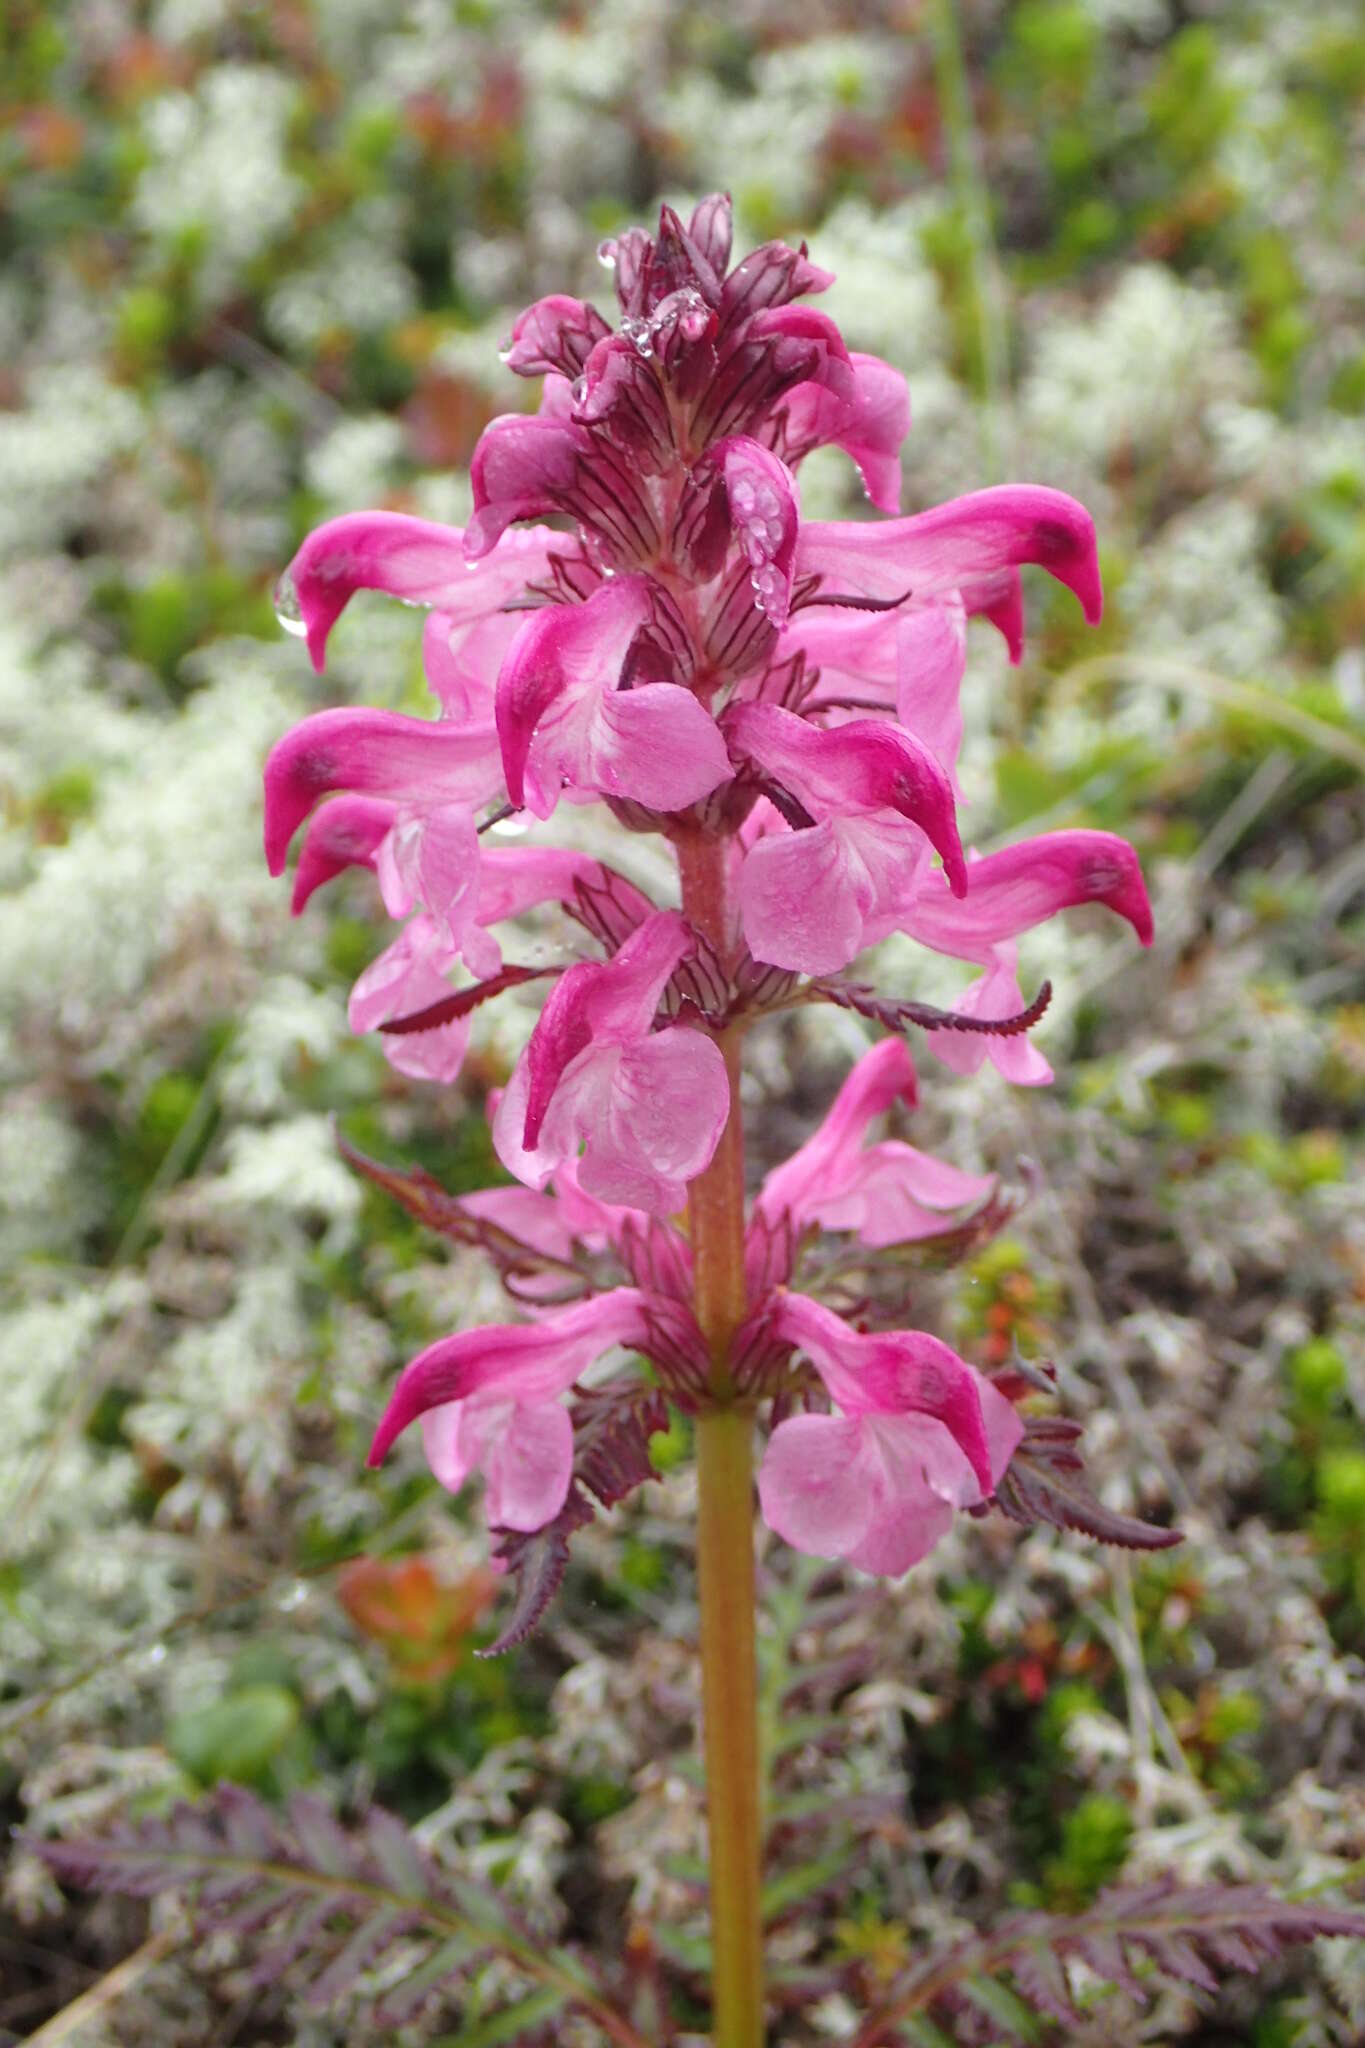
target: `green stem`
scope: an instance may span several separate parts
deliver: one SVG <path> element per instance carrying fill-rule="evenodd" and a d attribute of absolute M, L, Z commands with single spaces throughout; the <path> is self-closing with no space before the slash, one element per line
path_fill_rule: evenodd
<path fill-rule="evenodd" d="M 731 1111 L 711 1165 L 689 1188 L 689 1220 L 694 1262 L 696 1315 L 710 1351 L 713 1403 L 697 1416 L 698 1539 L 703 1721 L 707 1794 L 713 1965 L 713 2048 L 762 2048 L 764 2037 L 761 1878 L 761 1804 L 753 1547 L 753 1412 L 735 1396 L 731 1343 L 745 1312 L 743 1135 L 739 1099 L 739 1039 L 733 1031 L 718 1036 L 730 1079 Z M 728 966 L 735 946 L 727 841 L 691 832 L 676 842 L 685 913 Z"/>

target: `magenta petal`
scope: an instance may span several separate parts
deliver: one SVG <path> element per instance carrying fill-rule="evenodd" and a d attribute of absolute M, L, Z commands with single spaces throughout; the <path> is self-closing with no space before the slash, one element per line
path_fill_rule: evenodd
<path fill-rule="evenodd" d="M 482 803 L 502 785 L 496 731 L 489 726 L 466 726 L 411 718 L 402 714 L 366 708 L 338 708 L 313 714 L 294 727 L 272 748 L 265 767 L 265 849 L 271 874 L 282 872 L 291 839 L 320 797 L 341 789 L 411 803 L 416 800 Z"/>
<path fill-rule="evenodd" d="M 1007 623 L 1019 564 L 1035 562 L 1073 590 L 1091 624 L 1102 615 L 1102 595 L 1093 523 L 1083 506 L 1066 494 L 1041 486 L 1009 485 L 969 494 L 912 517 L 877 523 L 810 523 L 803 526 L 797 549 L 796 573 L 818 575 L 828 589 L 887 599 L 912 591 L 918 601 L 959 590 L 969 610 L 993 613 L 1004 603 L 1008 611 L 996 622 Z"/>
<path fill-rule="evenodd" d="M 733 751 L 765 770 L 816 815 L 846 817 L 891 810 L 916 825 L 941 857 L 954 895 L 966 894 L 967 881 L 950 779 L 928 748 L 911 735 L 879 719 L 857 719 L 829 729 L 820 728 L 773 704 L 749 703 L 731 706 L 726 718 Z"/>
<path fill-rule="evenodd" d="M 507 367 L 523 377 L 555 373 L 574 379 L 581 371 L 594 345 L 611 331 L 594 306 L 562 294 L 551 294 L 528 307 L 519 315 L 513 327 L 511 342 L 502 355 Z"/>
<path fill-rule="evenodd" d="M 579 962 L 560 975 L 518 1065 L 507 1095 L 515 1088 L 526 1104 L 520 1145 L 534 1151 L 552 1099 L 570 1063 L 589 1047 L 622 1047 L 648 1035 L 663 988 L 677 965 L 695 949 L 695 941 L 685 920 L 677 912 L 659 912 L 646 919 L 607 962 Z M 494 1129 L 504 1122 L 506 1097 Z"/>
<path fill-rule="evenodd" d="M 910 401 L 904 375 L 876 357 L 855 352 L 849 357 L 853 390 L 850 398 L 813 381 L 801 384 L 783 401 L 784 437 L 790 460 L 797 460 L 812 449 L 831 444 L 842 448 L 857 465 L 869 497 L 879 510 L 893 514 L 899 513 L 901 485 L 900 449 L 910 429 Z"/>
<path fill-rule="evenodd" d="M 322 805 L 309 820 L 296 869 L 291 905 L 292 913 L 298 916 L 314 891 L 351 865 L 374 865 L 377 851 L 393 825 L 399 808 L 392 800 L 340 794 Z"/>
<path fill-rule="evenodd" d="M 778 1424 L 769 1438 L 758 1476 L 759 1501 L 764 1521 L 785 1541 L 803 1553 L 832 1558 L 847 1556 L 865 1538 L 877 1507 L 879 1471 L 874 1450 L 868 1440 L 863 1419 L 809 1414 L 792 1416 Z"/>
<path fill-rule="evenodd" d="M 468 585 L 471 575 L 463 554 L 463 531 L 402 514 L 377 511 L 346 514 L 315 529 L 302 544 L 288 571 L 302 613 L 310 656 L 316 669 L 322 670 L 329 631 L 356 590 L 377 589 L 409 602 L 439 604 Z"/>
<path fill-rule="evenodd" d="M 464 535 L 464 552 L 471 561 L 489 554 L 509 524 L 556 511 L 573 488 L 580 459 L 592 446 L 586 434 L 572 423 L 543 413 L 535 415 L 511 414 L 494 419 L 479 438 L 470 467 L 475 513 Z"/>
<path fill-rule="evenodd" d="M 613 1345 L 637 1343 L 645 1336 L 644 1299 L 635 1288 L 621 1288 L 587 1299 L 528 1324 L 484 1326 L 441 1339 L 421 1353 L 402 1371 L 377 1429 L 367 1462 L 378 1465 L 400 1433 L 426 1412 L 479 1393 L 498 1392 L 517 1402 L 545 1402 L 567 1390 L 592 1361 Z"/>
<path fill-rule="evenodd" d="M 949 901 L 941 883 L 927 875 L 903 924 L 913 937 L 937 951 L 957 957 L 985 962 L 994 947 L 1065 909 L 1091 902 L 1101 903 L 1129 921 L 1144 947 L 1153 941 L 1152 914 L 1137 855 L 1127 841 L 1107 832 L 1080 829 L 1040 835 L 969 863 L 966 902 Z"/>

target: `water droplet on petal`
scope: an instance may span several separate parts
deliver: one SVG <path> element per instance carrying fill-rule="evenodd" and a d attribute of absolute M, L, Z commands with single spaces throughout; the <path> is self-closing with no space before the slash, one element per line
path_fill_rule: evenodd
<path fill-rule="evenodd" d="M 277 621 L 284 631 L 298 638 L 306 638 L 307 626 L 291 569 L 286 569 L 277 581 L 273 595 L 273 604 Z"/>
<path fill-rule="evenodd" d="M 617 245 L 615 240 L 611 238 L 605 238 L 598 244 L 596 252 L 598 261 L 607 269 L 615 269 L 617 261 Z"/>

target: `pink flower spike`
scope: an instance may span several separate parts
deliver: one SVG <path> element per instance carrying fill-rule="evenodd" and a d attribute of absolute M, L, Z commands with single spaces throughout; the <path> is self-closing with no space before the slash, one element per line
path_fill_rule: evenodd
<path fill-rule="evenodd" d="M 667 1215 L 681 1207 L 687 1183 L 708 1165 L 729 1114 L 730 1095 L 723 1057 L 711 1038 L 682 1026 L 650 1030 L 660 997 L 673 970 L 694 948 L 690 929 L 676 912 L 660 912 L 647 919 L 607 963 L 581 963 L 561 975 L 494 1115 L 494 1144 L 505 1166 L 527 1185 L 540 1188 L 584 1147 L 577 1173 L 582 1189 L 601 1200 Z"/>
<path fill-rule="evenodd" d="M 1154 933 L 1152 913 L 1136 852 L 1127 841 L 1107 832 L 1079 829 L 1037 836 L 968 863 L 968 893 L 964 903 L 952 902 L 937 878 L 926 874 L 904 920 L 904 929 L 922 943 L 943 954 L 985 963 L 997 946 L 1063 910 L 1093 902 L 1102 904 L 1130 922 L 1141 944 L 1150 947 Z"/>
<path fill-rule="evenodd" d="M 738 435 L 721 442 L 712 452 L 722 470 L 732 524 L 750 565 L 757 606 L 777 629 L 786 624 L 790 606 L 799 517 L 796 484 L 789 470 L 775 455 L 748 436 Z"/>
<path fill-rule="evenodd" d="M 983 612 L 1004 629 L 1014 655 L 1019 623 L 1018 565 L 1038 564 L 1076 593 L 1088 622 L 1097 623 L 1102 613 L 1102 595 L 1093 521 L 1077 500 L 1047 487 L 1008 485 L 969 494 L 912 517 L 882 522 L 811 523 L 803 526 L 797 547 L 796 576 L 817 575 L 827 591 L 893 599 L 910 590 L 918 602 L 957 590 L 971 613 Z"/>
<path fill-rule="evenodd" d="M 430 802 L 483 803 L 500 788 L 502 777 L 496 730 L 488 725 L 469 726 L 423 720 L 381 710 L 343 707 L 316 713 L 297 724 L 273 746 L 265 766 L 265 851 L 271 874 L 281 873 L 292 837 L 319 799 L 333 791 L 349 791 L 411 803 L 416 795 Z"/>
<path fill-rule="evenodd" d="M 707 795 L 731 775 L 729 755 L 713 719 L 693 693 L 674 682 L 648 680 L 619 688 L 633 644 L 652 616 L 650 585 L 644 576 L 620 575 L 603 584 L 585 604 L 549 606 L 527 617 L 509 648 L 497 685 L 497 723 L 509 795 L 542 818 L 550 816 L 563 788 L 628 798 L 665 811 L 683 808 Z"/>
<path fill-rule="evenodd" d="M 1013 1406 L 944 1344 L 924 1332 L 902 1331 L 867 1337 L 853 1331 L 833 1312 L 800 1295 L 785 1295 L 773 1319 L 775 1332 L 807 1353 L 844 1415 L 799 1415 L 780 1422 L 769 1442 L 758 1480 L 764 1520 L 795 1547 L 814 1555 L 841 1557 L 867 1571 L 897 1576 L 923 1557 L 947 1530 L 954 1508 L 977 1505 L 991 1493 L 1023 1433 Z"/>
<path fill-rule="evenodd" d="M 950 1069 L 964 1075 L 975 1073 L 988 1059 L 1007 1080 L 1019 1086 L 1047 1086 L 1054 1077 L 1050 1065 L 1024 1034 L 1004 1037 L 942 1029 L 927 1033 L 927 1047 Z M 985 972 L 954 1005 L 964 1015 L 1000 1021 L 1018 1015 L 1027 1007 L 1017 978 L 1015 945 L 1007 941 L 990 950 Z"/>
<path fill-rule="evenodd" d="M 616 1344 L 638 1343 L 646 1336 L 645 1297 L 636 1289 L 622 1287 L 521 1325 L 497 1325 L 465 1331 L 432 1344 L 402 1371 L 377 1429 L 367 1462 L 379 1465 L 398 1436 L 415 1420 L 434 1415 L 443 1418 L 425 1432 L 429 1459 L 438 1478 L 455 1491 L 476 1463 L 493 1469 L 488 1509 L 494 1524 L 532 1530 L 555 1518 L 567 1494 L 572 1468 L 572 1431 L 564 1410 L 564 1426 L 547 1421 L 547 1415 L 594 1360 Z M 520 1451 L 516 1433 L 525 1425 Z"/>
<path fill-rule="evenodd" d="M 392 800 L 354 795 L 339 795 L 322 804 L 309 819 L 296 869 L 291 904 L 292 915 L 299 915 L 314 892 L 351 865 L 375 866 L 379 848 L 394 824 L 399 808 Z"/>

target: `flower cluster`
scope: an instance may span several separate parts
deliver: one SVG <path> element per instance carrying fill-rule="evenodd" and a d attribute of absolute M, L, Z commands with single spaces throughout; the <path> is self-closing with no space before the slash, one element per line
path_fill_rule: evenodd
<path fill-rule="evenodd" d="M 893 931 L 982 969 L 956 1013 L 932 1013 L 931 1050 L 961 1071 L 989 1056 L 1012 1081 L 1048 1081 L 1016 976 L 1014 939 L 1068 905 L 1102 902 L 1151 939 L 1148 901 L 1132 848 L 1101 831 L 1060 831 L 972 860 L 959 838 L 957 768 L 968 618 L 984 615 L 1022 653 L 1021 564 L 1040 564 L 1099 618 L 1101 596 L 1092 520 L 1071 497 L 1031 485 L 984 490 L 911 517 L 896 516 L 909 397 L 898 371 L 847 348 L 834 322 L 806 302 L 832 281 L 799 249 L 769 243 L 730 267 L 730 203 L 714 195 L 685 223 L 665 206 L 656 236 L 633 228 L 602 247 L 621 308 L 615 330 L 593 305 L 555 294 L 518 318 L 504 360 L 542 385 L 539 410 L 495 419 L 475 450 L 473 520 L 462 533 L 390 511 L 347 515 L 312 534 L 288 571 L 279 602 L 321 668 L 330 629 L 355 590 L 376 589 L 427 608 L 423 658 L 438 717 L 341 708 L 310 716 L 276 745 L 266 768 L 266 851 L 277 873 L 302 828 L 294 907 L 347 865 L 370 866 L 400 933 L 354 987 L 350 1016 L 404 1072 L 449 1081 L 460 1067 L 475 1006 L 536 976 L 555 983 L 493 1116 L 494 1145 L 517 1183 L 448 1206 L 499 1263 L 528 1320 L 443 1338 L 406 1367 L 379 1428 L 373 1458 L 420 1419 L 431 1469 L 452 1490 L 479 1468 L 491 1524 L 524 1535 L 583 1515 L 582 1487 L 610 1500 L 637 1468 L 619 1446 L 604 1472 L 604 1392 L 630 1417 L 644 1383 L 629 1366 L 586 1394 L 582 1376 L 618 1346 L 645 1357 L 670 1398 L 693 1410 L 717 1398 L 773 1403 L 759 1496 L 768 1523 L 796 1547 L 897 1574 L 926 1553 L 953 1513 L 990 1498 L 1022 1434 L 1013 1404 L 939 1340 L 918 1330 L 862 1331 L 803 1288 L 803 1257 L 818 1233 L 844 1233 L 870 1251 L 955 1230 L 995 1187 L 867 1128 L 916 1082 L 900 1038 L 881 1042 L 854 1069 L 819 1132 L 757 1191 L 742 1248 L 744 1308 L 721 1334 L 698 1318 L 692 1233 L 677 1219 L 731 1124 L 737 1049 L 750 1022 L 791 1003 L 852 999 L 839 970 Z M 601 800 L 628 829 L 663 833 L 678 853 L 682 907 L 655 904 L 602 861 L 533 839 L 485 843 L 486 825 Z M 851 456 L 884 520 L 803 523 L 795 472 L 807 452 L 831 443 Z M 505 964 L 496 929 L 539 904 L 560 904 L 597 950 L 565 968 Z M 868 1014 L 925 1019 L 924 1009 L 884 998 Z"/>

